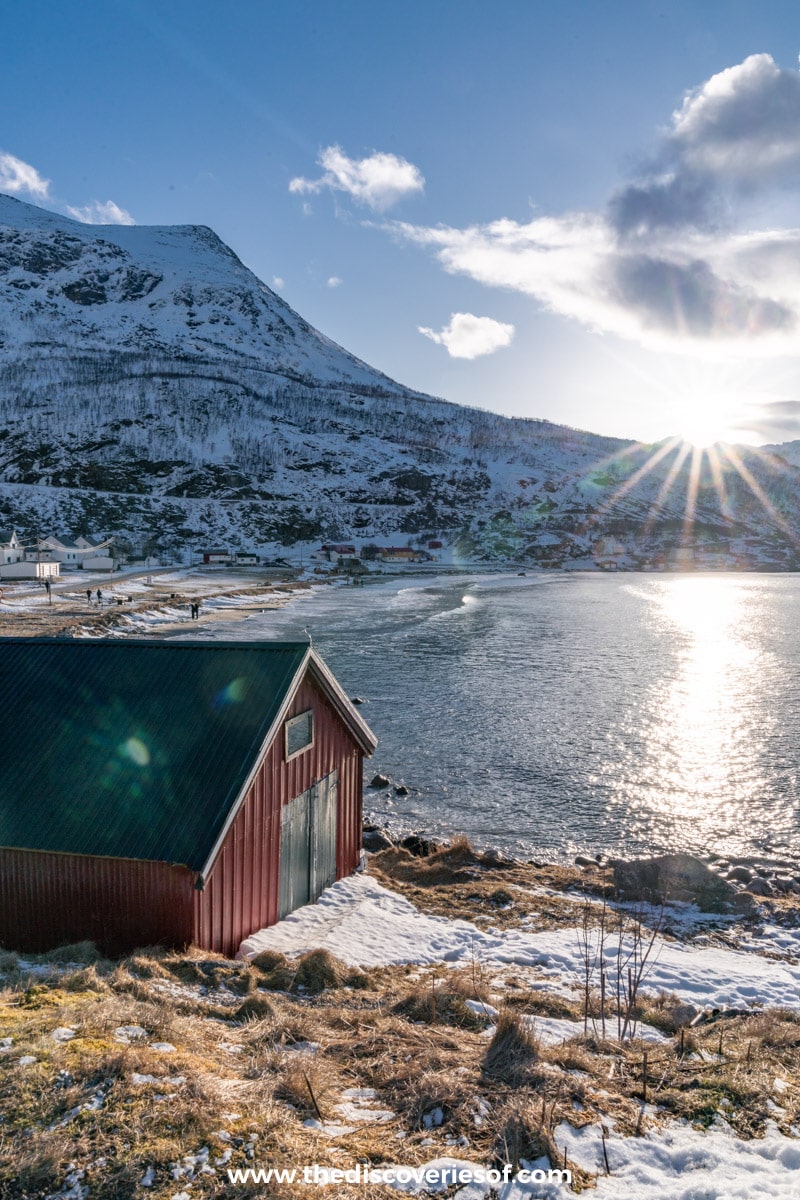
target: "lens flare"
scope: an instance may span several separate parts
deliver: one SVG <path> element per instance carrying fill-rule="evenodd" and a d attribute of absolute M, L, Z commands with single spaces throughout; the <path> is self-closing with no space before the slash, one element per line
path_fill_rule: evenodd
<path fill-rule="evenodd" d="M 122 756 L 133 762 L 136 766 L 145 767 L 150 764 L 151 757 L 149 749 L 140 738 L 133 736 L 125 741 L 120 749 Z"/>

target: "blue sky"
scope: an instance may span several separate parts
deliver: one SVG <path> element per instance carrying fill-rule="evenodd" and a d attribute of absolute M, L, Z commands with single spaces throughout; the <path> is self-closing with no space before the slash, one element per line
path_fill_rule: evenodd
<path fill-rule="evenodd" d="M 650 440 L 677 433 L 771 441 L 800 435 L 800 219 L 796 201 L 800 170 L 800 25 L 794 3 L 572 2 L 435 0 L 388 3 L 318 0 L 115 2 L 28 0 L 0 11 L 0 190 L 85 219 L 132 219 L 141 224 L 203 223 L 212 226 L 251 268 L 317 327 L 369 362 L 410 386 L 465 403 Z"/>

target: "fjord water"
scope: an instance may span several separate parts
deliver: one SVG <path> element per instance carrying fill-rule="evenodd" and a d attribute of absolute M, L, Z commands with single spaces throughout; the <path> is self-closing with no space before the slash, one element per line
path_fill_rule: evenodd
<path fill-rule="evenodd" d="M 411 790 L 405 798 L 367 790 L 364 805 L 384 821 L 437 834 L 465 833 L 477 843 L 544 858 L 563 857 L 574 852 L 647 853 L 676 849 L 763 861 L 800 860 L 800 637 L 800 578 L 786 575 L 625 574 L 612 576 L 565 574 L 525 576 L 446 577 L 326 590 L 245 623 L 248 637 L 297 637 L 305 628 L 351 696 L 364 697 L 363 714 L 381 741 L 365 778 L 378 769 Z"/>

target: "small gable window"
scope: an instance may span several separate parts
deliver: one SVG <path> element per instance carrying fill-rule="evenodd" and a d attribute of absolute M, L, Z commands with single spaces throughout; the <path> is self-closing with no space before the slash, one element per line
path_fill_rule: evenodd
<path fill-rule="evenodd" d="M 285 759 L 288 761 L 313 745 L 313 713 L 310 709 L 287 720 L 285 724 Z"/>

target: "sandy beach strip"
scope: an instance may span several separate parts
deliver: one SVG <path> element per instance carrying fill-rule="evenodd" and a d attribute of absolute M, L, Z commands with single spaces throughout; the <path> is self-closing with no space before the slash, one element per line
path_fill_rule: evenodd
<path fill-rule="evenodd" d="M 0 637 L 127 636 L 166 636 L 211 622 L 235 622 L 251 614 L 281 607 L 298 592 L 308 590 L 319 582 L 295 578 L 263 576 L 255 580 L 252 573 L 227 571 L 223 574 L 214 574 L 195 569 L 177 569 L 173 572 L 153 576 L 150 583 L 139 577 L 116 577 L 114 581 L 70 579 L 53 591 L 50 600 L 44 590 L 29 586 L 17 589 L 4 586 L 0 609 Z M 200 604 L 198 620 L 192 620 L 191 606 L 194 601 Z M 101 601 L 96 598 L 100 587 Z"/>

